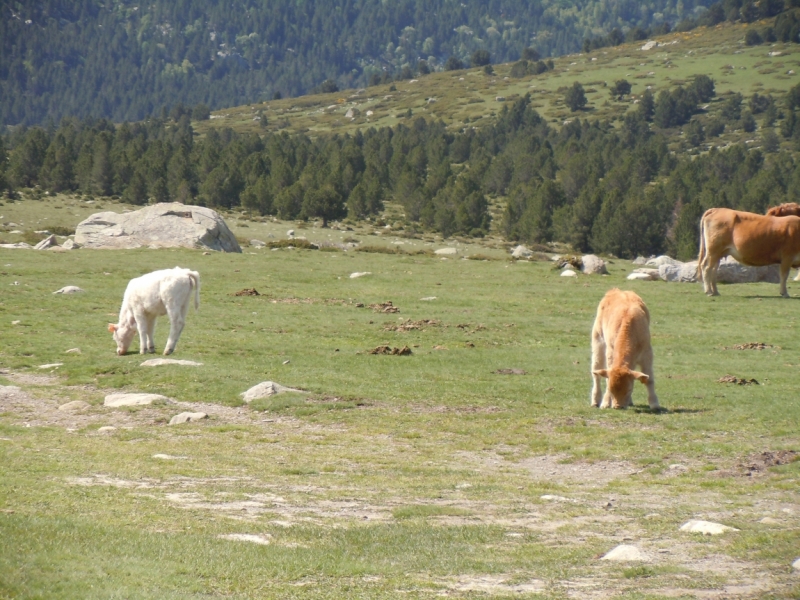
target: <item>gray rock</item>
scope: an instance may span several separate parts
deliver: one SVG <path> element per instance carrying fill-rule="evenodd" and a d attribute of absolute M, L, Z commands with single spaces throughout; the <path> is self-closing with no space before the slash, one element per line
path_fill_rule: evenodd
<path fill-rule="evenodd" d="M 0 248 L 9 249 L 33 249 L 33 246 L 24 242 L 17 242 L 19 243 L 7 244 L 0 244 Z"/>
<path fill-rule="evenodd" d="M 593 254 L 592 254 L 582 256 L 582 272 L 585 274 L 608 274 L 608 273 L 605 261 Z"/>
<path fill-rule="evenodd" d="M 643 266 L 646 265 L 648 259 L 642 256 L 638 256 L 631 262 L 634 264 L 639 266 Z"/>
<path fill-rule="evenodd" d="M 78 400 L 68 402 L 59 406 L 57 410 L 64 411 L 77 411 L 84 410 L 90 408 L 90 404 L 84 401 Z"/>
<path fill-rule="evenodd" d="M 202 366 L 203 363 L 201 363 L 189 360 L 175 359 L 156 358 L 147 360 L 140 364 L 140 366 L 144 366 L 151 367 L 169 365 L 194 366 Z"/>
<path fill-rule="evenodd" d="M 218 538 L 235 541 L 244 541 L 261 545 L 266 545 L 270 544 L 269 534 L 263 534 L 259 535 L 255 534 L 247 534 L 236 533 L 232 534 L 220 534 Z"/>
<path fill-rule="evenodd" d="M 184 424 L 182 423 L 193 422 L 208 418 L 208 414 L 201 412 L 184 412 L 179 414 L 172 417 L 168 425 Z"/>
<path fill-rule="evenodd" d="M 56 237 L 53 233 L 46 238 L 42 240 L 34 246 L 34 250 L 41 250 L 49 248 L 52 246 L 58 246 L 57 242 Z"/>
<path fill-rule="evenodd" d="M 800 558 L 799 558 L 792 563 L 792 567 L 796 570 L 800 570 Z"/>
<path fill-rule="evenodd" d="M 643 562 L 649 562 L 650 558 L 639 549 L 636 546 L 623 544 L 618 546 L 600 558 L 602 560 L 606 560 L 622 562 L 634 561 Z"/>
<path fill-rule="evenodd" d="M 663 264 L 658 267 L 659 277 L 663 280 L 669 282 L 684 282 L 693 283 L 698 281 L 697 266 L 697 260 L 692 262 L 673 264 Z"/>
<path fill-rule="evenodd" d="M 251 239 L 249 242 L 250 246 L 260 248 L 266 247 L 266 243 L 260 240 L 256 239 Z"/>
<path fill-rule="evenodd" d="M 82 354 L 80 348 L 75 347 L 77 348 L 72 348 L 65 351 L 65 353 L 76 354 Z"/>
<path fill-rule="evenodd" d="M 90 249 L 116 249 L 178 247 L 199 248 L 229 252 L 242 252 L 238 242 L 220 215 L 215 211 L 208 208 L 177 203 L 161 203 L 128 213 L 101 212 L 92 215 L 77 226 L 75 240 L 77 244 Z"/>
<path fill-rule="evenodd" d="M 456 248 L 450 247 L 446 247 L 448 248 L 442 248 L 435 251 L 436 256 L 437 255 L 455 255 L 459 252 Z"/>
<path fill-rule="evenodd" d="M 683 263 L 666 255 L 662 255 L 657 257 L 648 259 L 644 265 L 655 268 L 660 268 L 661 265 L 679 265 Z"/>
<path fill-rule="evenodd" d="M 630 274 L 627 277 L 628 280 L 643 280 L 656 281 L 660 280 L 659 269 L 649 268 L 637 268 Z"/>
<path fill-rule="evenodd" d="M 730 256 L 726 256 L 720 262 L 718 273 L 718 282 L 723 283 L 754 283 L 758 282 L 779 283 L 780 281 L 779 265 L 772 265 L 756 267 L 743 265 Z"/>
<path fill-rule="evenodd" d="M 158 394 L 138 393 L 117 393 L 108 395 L 104 398 L 104 406 L 109 407 L 137 406 L 144 405 L 149 405 L 155 403 L 165 403 L 169 401 L 167 397 Z"/>
<path fill-rule="evenodd" d="M 247 404 L 257 399 L 271 396 L 277 394 L 287 392 L 303 392 L 303 390 L 296 389 L 287 387 L 271 381 L 264 381 L 242 393 L 240 395 Z M 286 361 L 285 365 L 290 361 Z"/>
<path fill-rule="evenodd" d="M 366 276 L 371 275 L 371 272 L 355 272 L 350 274 L 349 278 L 352 279 L 358 278 Z"/>
<path fill-rule="evenodd" d="M 83 292 L 84 290 L 76 286 L 65 286 L 52 293 L 55 294 L 71 294 Z"/>
<path fill-rule="evenodd" d="M 80 247 L 72 238 L 65 240 L 65 241 L 61 246 L 63 249 L 68 250 L 77 249 Z"/>
<path fill-rule="evenodd" d="M 98 433 L 106 433 L 111 432 L 116 430 L 117 428 L 113 426 L 103 426 L 98 429 Z"/>
<path fill-rule="evenodd" d="M 530 258 L 533 254 L 533 252 L 523 245 L 518 245 L 513 249 L 511 254 L 513 258 L 518 259 L 526 259 Z"/>
<path fill-rule="evenodd" d="M 701 520 L 691 520 L 680 526 L 680 531 L 695 533 L 701 533 L 704 535 L 719 535 L 728 531 L 739 531 L 738 529 L 713 522 Z"/>
<path fill-rule="evenodd" d="M 576 277 L 577 273 L 574 271 L 570 269 L 565 269 L 565 270 L 561 272 L 560 276 L 563 277 Z"/>

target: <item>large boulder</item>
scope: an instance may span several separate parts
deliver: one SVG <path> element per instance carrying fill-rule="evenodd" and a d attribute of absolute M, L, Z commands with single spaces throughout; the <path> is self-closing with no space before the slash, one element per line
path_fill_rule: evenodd
<path fill-rule="evenodd" d="M 663 263 L 658 268 L 659 278 L 667 282 L 684 282 L 693 283 L 698 281 L 697 266 L 697 260 L 685 263 Z"/>
<path fill-rule="evenodd" d="M 743 265 L 730 256 L 726 256 L 720 262 L 717 281 L 721 283 L 754 283 L 759 282 L 776 283 L 780 283 L 780 276 L 779 265 L 772 265 L 756 267 Z"/>
<path fill-rule="evenodd" d="M 593 254 L 589 254 L 582 257 L 582 272 L 585 274 L 608 274 L 608 273 L 605 261 Z"/>
<path fill-rule="evenodd" d="M 204 207 L 174 203 L 161 203 L 135 211 L 121 214 L 110 212 L 95 213 L 78 225 L 75 234 L 75 242 L 82 247 L 93 249 L 129 249 L 143 247 L 180 247 L 199 248 L 229 252 L 242 252 L 238 242 L 222 218 L 216 211 Z"/>

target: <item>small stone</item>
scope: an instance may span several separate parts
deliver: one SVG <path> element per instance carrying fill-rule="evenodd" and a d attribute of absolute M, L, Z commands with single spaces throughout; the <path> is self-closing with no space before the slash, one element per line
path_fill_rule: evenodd
<path fill-rule="evenodd" d="M 511 254 L 513 258 L 518 259 L 526 259 L 530 258 L 533 254 L 533 252 L 523 245 L 518 245 L 513 249 Z"/>
<path fill-rule="evenodd" d="M 239 395 L 244 399 L 244 402 L 249 403 L 256 399 L 263 398 L 286 392 L 296 392 L 303 393 L 302 390 L 287 387 L 271 381 L 267 381 L 259 383 Z M 290 361 L 285 361 L 285 364 Z"/>
<path fill-rule="evenodd" d="M 781 523 L 780 521 L 774 518 L 768 516 L 763 518 L 758 522 L 760 523 L 768 525 L 780 525 Z"/>
<path fill-rule="evenodd" d="M 68 402 L 59 406 L 57 410 L 64 411 L 75 411 L 84 410 L 90 408 L 90 404 L 84 401 L 78 400 Z"/>
<path fill-rule="evenodd" d="M 48 364 L 41 365 L 37 368 L 42 369 L 48 369 L 57 368 L 64 365 L 62 364 L 64 363 L 50 363 Z"/>
<path fill-rule="evenodd" d="M 55 294 L 70 294 L 83 292 L 84 290 L 76 286 L 65 286 L 52 293 Z"/>
<path fill-rule="evenodd" d="M 565 502 L 576 502 L 573 500 L 562 496 L 547 494 L 540 496 L 540 499 L 548 501 Z"/>
<path fill-rule="evenodd" d="M 255 534 L 222 534 L 218 536 L 221 539 L 225 539 L 235 541 L 244 541 L 254 543 L 261 545 L 270 545 L 270 540 L 268 534 L 257 535 Z"/>
<path fill-rule="evenodd" d="M 373 273 L 369 272 L 355 272 L 350 274 L 349 278 L 352 279 L 358 278 L 370 275 Z"/>
<path fill-rule="evenodd" d="M 107 395 L 104 400 L 104 406 L 109 407 L 137 406 L 146 405 L 150 405 L 154 403 L 165 403 L 170 402 L 168 398 L 162 395 L 157 394 L 139 393 L 118 393 Z"/>
<path fill-rule="evenodd" d="M 419 299 L 422 301 L 432 301 L 437 299 L 437 297 L 435 296 L 429 296 L 431 297 L 426 297 Z"/>
<path fill-rule="evenodd" d="M 435 252 L 436 255 L 455 255 L 459 252 L 456 248 L 450 247 L 445 248 L 437 249 Z"/>
<path fill-rule="evenodd" d="M 800 570 L 800 558 L 799 558 L 792 563 L 792 567 L 796 570 Z"/>
<path fill-rule="evenodd" d="M 156 358 L 147 360 L 140 364 L 140 366 L 154 367 L 156 366 L 171 365 L 194 366 L 202 366 L 203 363 L 196 362 L 191 360 L 173 359 Z"/>
<path fill-rule="evenodd" d="M 184 424 L 182 423 L 193 422 L 208 418 L 208 414 L 201 412 L 183 412 L 171 418 L 169 425 Z"/>
<path fill-rule="evenodd" d="M 106 433 L 111 432 L 116 430 L 117 428 L 113 426 L 104 426 L 97 429 L 98 433 Z"/>
<path fill-rule="evenodd" d="M 251 239 L 249 242 L 250 246 L 255 247 L 262 248 L 266 246 L 266 242 L 256 239 Z"/>
<path fill-rule="evenodd" d="M 81 354 L 81 352 L 80 348 L 75 347 L 77 348 L 72 348 L 65 351 L 65 353 L 76 354 Z"/>
<path fill-rule="evenodd" d="M 632 545 L 623 544 L 618 546 L 600 558 L 602 560 L 606 560 L 622 562 L 631 561 L 646 562 L 650 561 L 649 557 L 644 554 L 640 549 Z"/>
<path fill-rule="evenodd" d="M 704 535 L 718 535 L 730 531 L 739 531 L 738 529 L 717 523 L 700 520 L 690 520 L 680 527 L 680 531 L 695 533 L 701 533 Z"/>
<path fill-rule="evenodd" d="M 154 454 L 152 457 L 156 459 L 167 460 L 178 460 L 185 459 L 188 457 L 182 456 L 176 456 L 165 454 Z"/>
<path fill-rule="evenodd" d="M 570 269 L 565 269 L 567 270 L 562 271 L 560 275 L 562 277 L 577 277 L 577 273 L 574 271 Z"/>

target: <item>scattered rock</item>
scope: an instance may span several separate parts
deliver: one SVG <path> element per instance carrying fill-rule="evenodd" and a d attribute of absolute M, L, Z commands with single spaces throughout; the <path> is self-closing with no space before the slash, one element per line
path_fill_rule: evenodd
<path fill-rule="evenodd" d="M 585 274 L 608 274 L 608 272 L 605 261 L 593 254 L 592 254 L 582 256 L 582 272 Z"/>
<path fill-rule="evenodd" d="M 139 365 L 142 366 L 151 367 L 169 365 L 194 366 L 202 366 L 203 363 L 193 361 L 189 360 L 160 358 L 148 359 Z"/>
<path fill-rule="evenodd" d="M 84 290 L 76 286 L 65 286 L 52 293 L 55 294 L 71 294 L 83 292 Z"/>
<path fill-rule="evenodd" d="M 752 384 L 759 385 L 758 381 L 754 379 L 738 378 L 734 376 L 730 375 L 726 375 L 717 380 L 717 383 L 733 383 L 739 385 L 750 385 Z"/>
<path fill-rule="evenodd" d="M 66 250 L 71 250 L 80 248 L 80 247 L 74 240 L 70 238 L 65 241 L 60 247 Z"/>
<path fill-rule="evenodd" d="M 46 238 L 42 240 L 33 247 L 36 250 L 43 250 L 51 247 L 52 246 L 58 246 L 57 242 L 56 237 L 53 233 Z"/>
<path fill-rule="evenodd" d="M 632 280 L 647 280 L 656 281 L 661 279 L 659 269 L 651 268 L 636 268 L 632 273 L 628 275 L 627 279 Z"/>
<path fill-rule="evenodd" d="M 528 259 L 533 256 L 533 252 L 523 245 L 518 245 L 513 249 L 511 254 L 513 258 L 518 259 Z"/>
<path fill-rule="evenodd" d="M 254 543 L 261 545 L 270 545 L 269 534 L 258 535 L 254 534 L 222 534 L 218 536 L 221 539 L 236 541 L 242 541 Z"/>
<path fill-rule="evenodd" d="M 250 246 L 260 248 L 262 248 L 266 246 L 266 242 L 256 239 L 250 239 L 249 242 Z"/>
<path fill-rule="evenodd" d="M 41 365 L 37 368 L 42 369 L 46 369 L 57 368 L 64 365 L 62 364 L 64 363 L 50 363 L 48 364 Z"/>
<path fill-rule="evenodd" d="M 350 274 L 349 278 L 352 279 L 358 278 L 370 275 L 373 274 L 370 272 L 354 272 Z"/>
<path fill-rule="evenodd" d="M 781 523 L 780 521 L 774 518 L 770 517 L 763 517 L 759 522 L 759 523 L 769 525 L 780 525 Z"/>
<path fill-rule="evenodd" d="M 91 407 L 89 403 L 79 400 L 68 402 L 59 406 L 57 410 L 64 411 L 77 411 L 84 410 Z"/>
<path fill-rule="evenodd" d="M 87 248 L 115 249 L 177 247 L 199 248 L 229 252 L 241 252 L 241 248 L 222 217 L 214 210 L 204 207 L 174 203 L 159 203 L 142 209 L 121 214 L 108 211 L 94 214 L 77 225 L 75 242 Z"/>
<path fill-rule="evenodd" d="M 65 353 L 76 354 L 81 354 L 81 352 L 80 348 L 72 348 L 67 350 L 66 349 Z"/>
<path fill-rule="evenodd" d="M 411 349 L 407 346 L 403 346 L 402 348 L 394 348 L 387 345 L 381 345 L 369 351 L 369 354 L 397 355 L 400 356 L 411 355 L 412 353 Z"/>
<path fill-rule="evenodd" d="M 170 402 L 168 398 L 162 395 L 145 393 L 117 393 L 108 395 L 104 398 L 104 406 L 109 407 L 119 407 L 130 406 L 149 405 L 155 403 L 165 403 Z"/>
<path fill-rule="evenodd" d="M 800 558 L 799 558 L 792 563 L 792 567 L 796 570 L 800 570 Z"/>
<path fill-rule="evenodd" d="M 426 297 L 419 299 L 422 301 L 432 301 L 437 299 L 437 297 L 435 296 L 429 296 L 431 297 Z"/>
<path fill-rule="evenodd" d="M 249 403 L 256 399 L 268 397 L 277 394 L 287 392 L 294 392 L 305 393 L 301 390 L 287 387 L 271 381 L 264 381 L 252 387 L 239 395 L 244 399 L 244 402 Z M 285 361 L 285 364 L 290 361 Z"/>
<path fill-rule="evenodd" d="M 498 369 L 492 373 L 499 374 L 523 375 L 528 373 L 522 369 L 512 368 L 506 368 L 502 369 Z"/>
<path fill-rule="evenodd" d="M 574 271 L 570 269 L 565 269 L 565 270 L 561 272 L 560 276 L 563 277 L 577 277 L 577 273 Z"/>
<path fill-rule="evenodd" d="M 158 453 L 160 454 L 154 454 L 151 458 L 166 460 L 180 460 L 185 459 L 188 457 L 182 456 L 175 456 L 166 454 L 162 454 Z"/>
<path fill-rule="evenodd" d="M 292 229 L 291 229 L 287 231 L 286 235 L 291 238 L 294 237 L 295 233 L 296 232 Z"/>
<path fill-rule="evenodd" d="M 547 494 L 540 496 L 540 500 L 550 501 L 575 503 L 576 501 L 572 499 L 561 496 L 549 494 Z"/>
<path fill-rule="evenodd" d="M 669 263 L 661 264 L 658 268 L 659 278 L 667 282 L 680 282 L 693 283 L 698 281 L 697 261 L 693 261 L 685 263 L 680 263 L 676 261 L 675 263 Z"/>
<path fill-rule="evenodd" d="M 208 418 L 208 414 L 201 412 L 183 412 L 179 414 L 174 416 L 173 416 L 169 422 L 169 425 L 184 424 L 182 423 L 193 422 Z"/>
<path fill-rule="evenodd" d="M 11 244 L 0 244 L 0 248 L 9 249 L 33 249 L 33 246 L 24 242 L 18 242 Z"/>
<path fill-rule="evenodd" d="M 437 249 L 435 252 L 436 255 L 455 255 L 459 252 L 456 248 L 450 247 L 445 248 Z"/>
<path fill-rule="evenodd" d="M 650 561 L 649 557 L 643 553 L 640 549 L 633 545 L 621 544 L 600 558 L 602 560 L 606 560 L 622 562 L 631 561 L 646 562 Z"/>
<path fill-rule="evenodd" d="M 392 301 L 387 301 L 383 303 L 370 304 L 369 307 L 371 309 L 375 312 L 384 313 L 400 313 L 399 308 L 393 305 Z"/>
<path fill-rule="evenodd" d="M 701 520 L 691 520 L 680 526 L 680 531 L 695 533 L 701 533 L 704 535 L 718 535 L 730 531 L 739 531 L 738 529 L 713 522 Z"/>
<path fill-rule="evenodd" d="M 656 268 L 660 268 L 661 265 L 676 265 L 674 266 L 685 264 L 681 262 L 666 255 L 662 255 L 660 256 L 648 259 L 645 263 L 646 266 Z"/>
<path fill-rule="evenodd" d="M 260 296 L 259 292 L 254 288 L 245 288 L 234 293 L 234 296 Z"/>
<path fill-rule="evenodd" d="M 116 431 L 117 428 L 113 426 L 103 426 L 98 429 L 98 433 L 106 433 L 114 431 Z"/>

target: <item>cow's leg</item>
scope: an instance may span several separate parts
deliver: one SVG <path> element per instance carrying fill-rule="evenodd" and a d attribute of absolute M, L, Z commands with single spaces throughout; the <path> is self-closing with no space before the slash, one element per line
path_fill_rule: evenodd
<path fill-rule="evenodd" d="M 185 310 L 178 310 L 174 311 L 168 311 L 168 314 L 170 322 L 170 334 L 164 351 L 164 355 L 169 355 L 174 351 L 183 329 L 185 322 Z"/>
<path fill-rule="evenodd" d="M 642 372 L 648 376 L 648 381 L 646 385 L 648 396 L 648 402 L 651 410 L 660 410 L 660 405 L 655 391 L 653 367 L 653 359 L 652 348 L 642 359 L 641 364 Z"/>
<path fill-rule="evenodd" d="M 155 353 L 155 333 L 156 317 L 154 316 L 149 319 L 148 326 L 148 341 L 147 345 L 148 353 Z"/>
<path fill-rule="evenodd" d="M 134 312 L 134 317 L 140 342 L 140 354 L 146 354 L 148 341 L 149 320 L 147 315 L 142 312 Z"/>
<path fill-rule="evenodd" d="M 792 266 L 792 258 L 794 257 L 789 257 L 788 261 L 785 259 L 781 262 L 780 267 L 780 294 L 784 297 L 788 298 L 789 296 L 787 288 L 787 282 L 788 276 Z"/>
<path fill-rule="evenodd" d="M 602 399 L 601 376 L 595 372 L 606 367 L 606 348 L 604 340 L 600 331 L 593 331 L 592 336 L 592 347 L 591 374 L 593 381 L 590 400 L 593 407 L 599 407 Z"/>
<path fill-rule="evenodd" d="M 710 255 L 706 255 L 704 263 L 701 266 L 705 293 L 710 296 L 715 296 L 719 295 L 717 287 L 717 273 L 719 265 L 719 259 L 712 261 Z"/>

